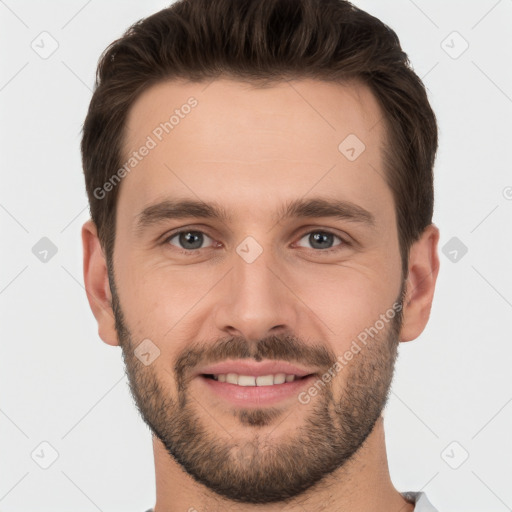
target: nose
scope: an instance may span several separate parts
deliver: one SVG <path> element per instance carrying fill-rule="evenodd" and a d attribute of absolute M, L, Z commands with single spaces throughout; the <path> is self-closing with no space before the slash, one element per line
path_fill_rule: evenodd
<path fill-rule="evenodd" d="M 223 281 L 215 311 L 215 318 L 216 328 L 232 336 L 242 336 L 251 341 L 256 341 L 270 335 L 275 335 L 281 332 L 295 331 L 298 318 L 299 301 L 292 291 L 293 285 L 287 281 L 287 273 L 272 255 L 270 250 L 265 250 L 253 261 L 245 259 L 236 252 L 233 256 L 233 267 Z"/>

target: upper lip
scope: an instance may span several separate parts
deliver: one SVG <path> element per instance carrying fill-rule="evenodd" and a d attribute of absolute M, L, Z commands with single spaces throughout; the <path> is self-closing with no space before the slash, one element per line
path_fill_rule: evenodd
<path fill-rule="evenodd" d="M 283 373 L 287 375 L 294 375 L 300 377 L 315 373 L 315 370 L 311 370 L 292 364 L 288 362 L 268 360 L 260 362 L 249 361 L 245 360 L 237 360 L 233 361 L 227 361 L 202 367 L 197 371 L 196 376 L 205 374 L 210 375 L 234 373 L 241 375 L 262 376 L 272 374 Z"/>

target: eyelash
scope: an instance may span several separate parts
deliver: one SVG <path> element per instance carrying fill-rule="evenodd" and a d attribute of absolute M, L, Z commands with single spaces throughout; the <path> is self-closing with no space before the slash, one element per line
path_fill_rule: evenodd
<path fill-rule="evenodd" d="M 307 231 L 301 234 L 299 241 L 307 235 L 314 233 L 320 233 L 334 236 L 334 237 L 339 239 L 341 243 L 330 248 L 324 249 L 317 249 L 311 248 L 312 251 L 324 254 L 330 254 L 342 249 L 345 246 L 351 246 L 352 244 L 344 238 L 328 230 L 320 229 L 315 229 L 313 230 Z M 214 239 L 201 230 L 195 229 L 181 229 L 166 236 L 161 245 L 172 245 L 173 249 L 178 251 L 180 253 L 188 256 L 197 254 L 202 249 L 207 249 L 209 248 L 192 249 L 188 250 L 169 244 L 170 240 L 183 233 L 199 233 L 204 235 L 213 240 Z"/>

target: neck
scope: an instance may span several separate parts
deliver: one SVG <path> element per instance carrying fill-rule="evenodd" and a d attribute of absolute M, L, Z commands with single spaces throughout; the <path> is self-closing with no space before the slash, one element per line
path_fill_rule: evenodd
<path fill-rule="evenodd" d="M 392 484 L 389 473 L 382 415 L 370 435 L 352 458 L 342 467 L 298 497 L 285 503 L 287 512 L 302 512 L 306 509 L 312 512 L 330 511 L 345 512 L 365 512 L 369 510 L 378 510 L 382 512 L 413 512 L 414 505 L 405 500 Z M 205 510 L 212 512 L 261 512 L 282 512 L 284 503 L 277 503 L 260 505 L 236 503 L 222 498 L 194 480 L 182 468 L 167 452 L 162 444 L 157 438 L 153 437 L 156 479 L 156 504 L 153 512 L 173 512 L 182 511 L 199 512 Z"/>

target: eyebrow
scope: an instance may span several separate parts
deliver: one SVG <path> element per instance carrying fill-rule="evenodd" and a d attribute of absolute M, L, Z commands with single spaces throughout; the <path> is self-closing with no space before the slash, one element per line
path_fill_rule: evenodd
<path fill-rule="evenodd" d="M 135 225 L 136 234 L 140 235 L 148 228 L 170 219 L 202 218 L 218 220 L 224 223 L 229 223 L 233 218 L 224 207 L 215 202 L 207 203 L 200 201 L 187 199 L 175 200 L 168 199 L 146 207 L 136 216 Z M 322 198 L 313 198 L 311 199 L 297 199 L 284 204 L 276 213 L 273 218 L 275 222 L 292 218 L 315 218 L 328 217 L 362 224 L 375 228 L 375 216 L 370 212 L 360 206 L 348 201 Z"/>

